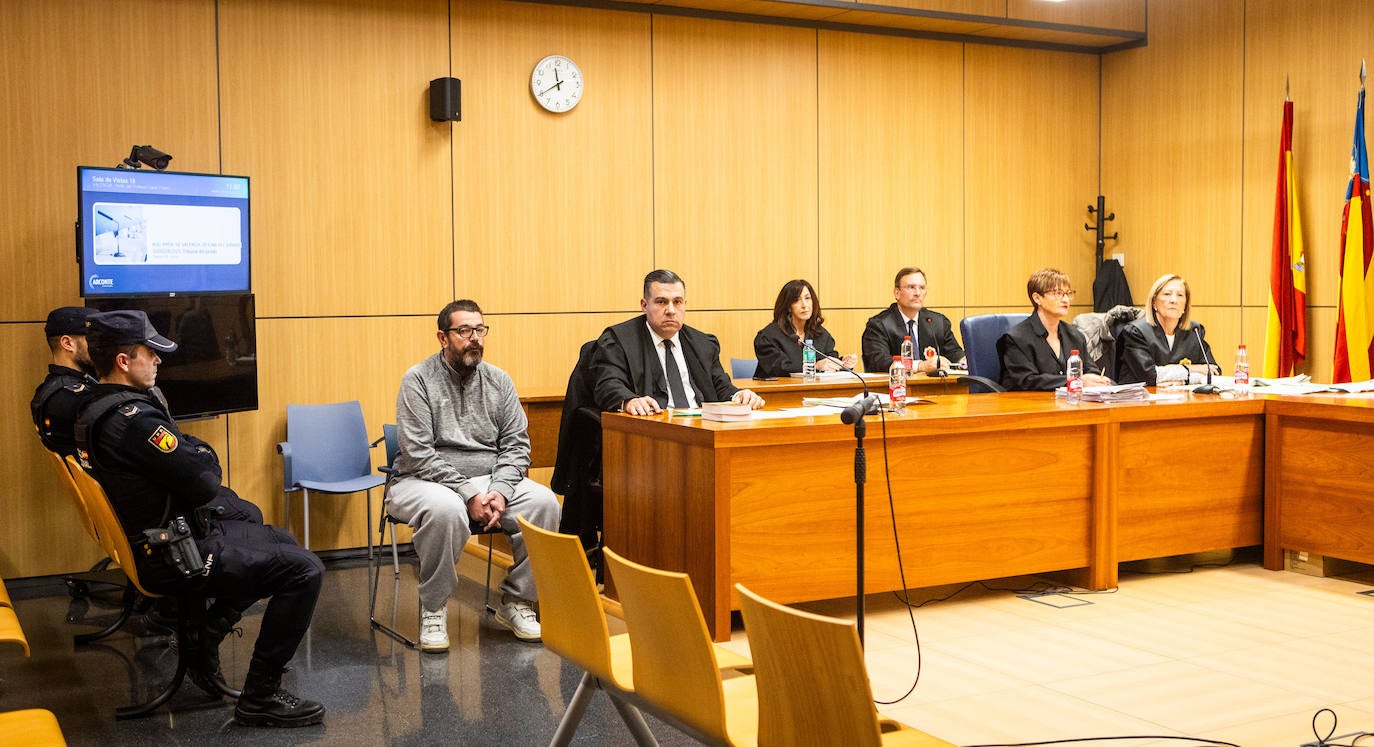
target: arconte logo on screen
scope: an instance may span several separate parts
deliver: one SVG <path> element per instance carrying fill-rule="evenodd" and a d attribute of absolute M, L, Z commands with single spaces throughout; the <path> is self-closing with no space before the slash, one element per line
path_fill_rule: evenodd
<path fill-rule="evenodd" d="M 114 278 L 103 278 L 96 274 L 92 274 L 88 279 L 88 287 L 95 289 L 110 289 L 114 288 Z"/>

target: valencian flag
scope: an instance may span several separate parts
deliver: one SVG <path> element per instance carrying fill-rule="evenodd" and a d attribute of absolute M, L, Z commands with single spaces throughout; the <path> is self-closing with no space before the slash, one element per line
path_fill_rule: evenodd
<path fill-rule="evenodd" d="M 1374 252 L 1374 228 L 1371 224 L 1370 185 L 1368 155 L 1364 133 L 1365 67 L 1362 63 L 1360 91 L 1358 95 L 1351 163 L 1351 178 L 1348 186 L 1342 228 L 1340 302 L 1334 362 L 1334 382 L 1341 383 L 1371 379 L 1371 360 L 1374 356 L 1371 346 L 1374 336 L 1374 274 L 1370 273 L 1371 257 Z"/>
<path fill-rule="evenodd" d="M 1306 346 L 1305 262 L 1301 220 L 1298 202 L 1298 185 L 1292 149 L 1293 102 L 1284 100 L 1275 204 L 1269 302 L 1265 352 L 1261 376 L 1267 377 L 1283 377 L 1292 375 L 1295 365 L 1305 360 Z"/>

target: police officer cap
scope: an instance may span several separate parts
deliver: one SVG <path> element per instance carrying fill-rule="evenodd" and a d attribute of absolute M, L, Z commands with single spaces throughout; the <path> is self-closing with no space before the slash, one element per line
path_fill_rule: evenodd
<path fill-rule="evenodd" d="M 95 309 L 73 306 L 67 306 L 54 309 L 48 314 L 44 328 L 46 337 L 55 337 L 65 335 L 85 336 L 88 332 L 87 325 L 88 321 L 99 313 Z"/>
<path fill-rule="evenodd" d="M 177 344 L 159 334 L 149 320 L 145 312 L 133 310 L 117 310 L 98 314 L 91 320 L 88 337 L 89 345 L 98 348 L 106 348 L 124 345 L 143 344 L 159 352 L 174 352 L 177 348 Z"/>

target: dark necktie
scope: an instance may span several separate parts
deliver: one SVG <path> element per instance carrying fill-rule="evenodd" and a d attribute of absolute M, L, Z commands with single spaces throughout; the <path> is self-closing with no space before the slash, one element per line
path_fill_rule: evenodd
<path fill-rule="evenodd" d="M 686 408 L 689 403 L 684 387 L 677 362 L 673 354 L 673 341 L 664 339 L 664 369 L 672 400 L 671 405 L 677 408 Z"/>
<path fill-rule="evenodd" d="M 913 349 L 913 359 L 919 361 L 921 357 L 917 332 L 915 328 L 915 320 L 907 320 L 907 335 L 911 338 Z"/>

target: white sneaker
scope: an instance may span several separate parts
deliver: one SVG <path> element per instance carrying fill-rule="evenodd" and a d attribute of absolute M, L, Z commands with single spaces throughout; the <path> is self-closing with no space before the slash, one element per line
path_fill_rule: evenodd
<path fill-rule="evenodd" d="M 498 609 L 495 616 L 497 622 L 511 630 L 519 639 L 529 641 L 540 641 L 542 633 L 532 601 L 517 599 L 512 601 L 503 603 Z"/>
<path fill-rule="evenodd" d="M 447 651 L 450 647 L 446 627 L 447 610 L 446 605 L 438 610 L 423 610 L 421 615 L 420 636 L 419 646 L 422 651 L 439 652 Z"/>

